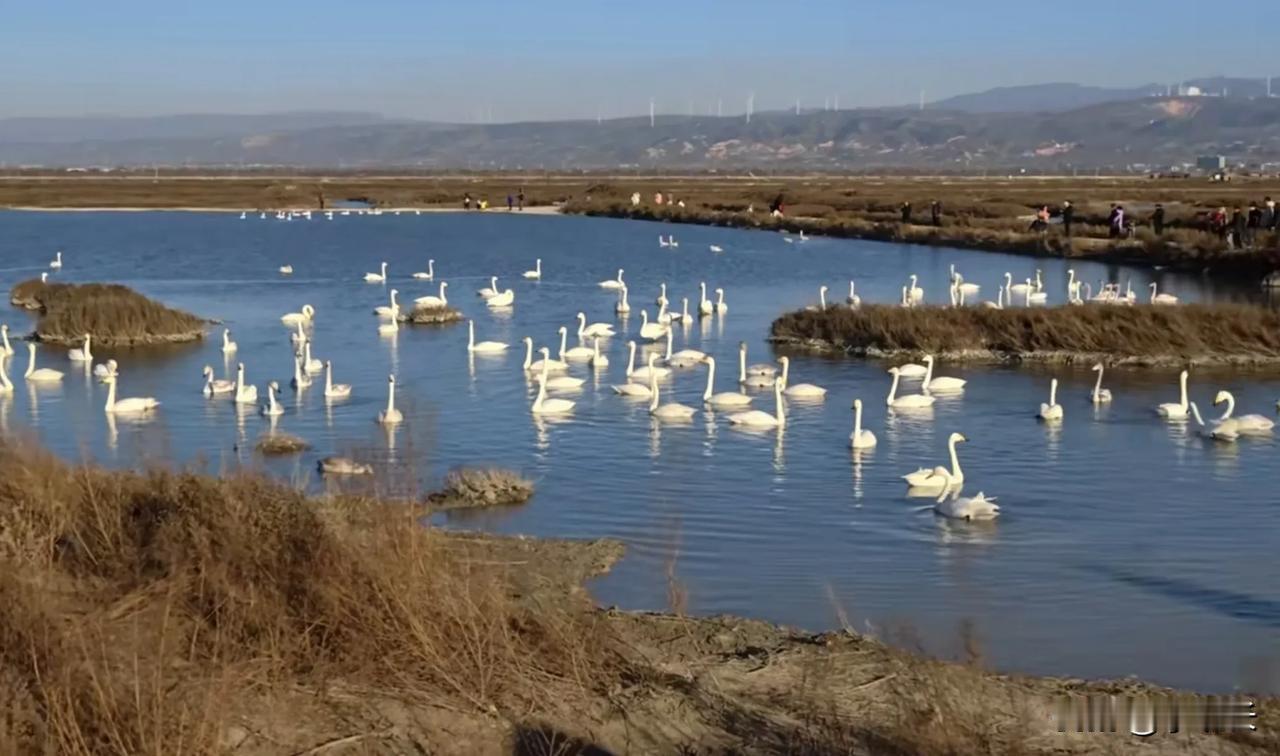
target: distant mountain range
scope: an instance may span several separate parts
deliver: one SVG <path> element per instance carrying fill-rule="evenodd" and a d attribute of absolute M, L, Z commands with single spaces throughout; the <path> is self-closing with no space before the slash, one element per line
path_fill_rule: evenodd
<path fill-rule="evenodd" d="M 1176 166 L 1189 163 L 1201 154 L 1222 154 L 1235 163 L 1280 162 L 1280 98 L 1265 98 L 1265 83 L 1223 79 L 1187 83 L 1212 93 L 1227 88 L 1230 96 L 1177 97 L 1147 96 L 1155 87 L 1118 90 L 1062 84 L 1007 88 L 950 99 L 927 107 L 755 114 L 752 118 L 659 116 L 652 128 L 647 118 L 475 125 L 392 120 L 370 113 L 290 113 L 257 116 L 187 115 L 156 118 L 0 119 L 0 165 L 83 166 L 193 165 L 206 166 L 289 166 L 323 168 L 409 167 L 431 169 L 652 169 L 871 170 L 885 168 L 944 170 L 1025 168 L 1047 170 Z"/>

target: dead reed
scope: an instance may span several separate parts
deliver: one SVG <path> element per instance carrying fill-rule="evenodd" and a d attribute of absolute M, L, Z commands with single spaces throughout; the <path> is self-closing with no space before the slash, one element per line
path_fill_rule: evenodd
<path fill-rule="evenodd" d="M 525 503 L 534 493 L 534 483 L 515 471 L 493 467 L 465 467 L 452 470 L 445 475 L 442 489 L 429 495 L 426 502 L 437 510 L 449 509 L 516 505 Z"/>
<path fill-rule="evenodd" d="M 10 291 L 11 302 L 29 309 L 39 309 L 42 314 L 36 326 L 36 335 L 41 341 L 69 345 L 81 344 L 85 334 L 91 334 L 95 343 L 106 346 L 124 346 L 191 341 L 202 338 L 206 322 L 196 316 L 164 306 L 124 286 L 112 284 L 71 284 L 47 283 L 33 279 L 16 284 Z"/>
<path fill-rule="evenodd" d="M 286 433 L 272 433 L 263 436 L 257 441 L 255 448 L 258 453 L 267 456 L 283 456 L 297 454 L 311 449 L 311 444 L 302 438 Z"/>

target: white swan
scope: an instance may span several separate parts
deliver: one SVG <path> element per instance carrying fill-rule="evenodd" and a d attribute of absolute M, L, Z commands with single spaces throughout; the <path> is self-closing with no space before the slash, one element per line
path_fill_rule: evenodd
<path fill-rule="evenodd" d="M 590 366 L 596 369 L 603 369 L 609 365 L 609 360 L 607 356 L 600 352 L 600 336 L 593 337 L 592 357 L 589 362 Z"/>
<path fill-rule="evenodd" d="M 619 300 L 615 307 L 615 312 L 619 314 L 625 314 L 631 312 L 631 307 L 628 300 L 628 290 L 626 286 L 622 286 L 620 289 L 620 295 Z"/>
<path fill-rule="evenodd" d="M 414 299 L 415 306 L 426 308 L 441 308 L 446 307 L 448 303 L 446 295 L 447 282 L 441 281 L 439 285 L 439 292 L 438 296 L 425 296 Z"/>
<path fill-rule="evenodd" d="M 396 381 L 394 375 L 389 375 L 388 380 L 388 401 L 386 409 L 378 413 L 377 417 L 377 421 L 384 425 L 392 425 L 397 424 L 403 421 L 403 416 L 400 410 L 397 409 L 394 402 Z"/>
<path fill-rule="evenodd" d="M 565 414 L 573 411 L 576 405 L 574 401 L 558 398 L 547 398 L 547 388 L 545 382 L 539 377 L 539 390 L 531 408 L 531 412 L 538 415 L 549 414 Z"/>
<path fill-rule="evenodd" d="M 540 280 L 542 276 L 541 258 L 536 258 L 535 269 L 526 271 L 522 274 L 525 279 Z"/>
<path fill-rule="evenodd" d="M 775 365 L 771 363 L 757 363 L 745 367 L 744 372 L 748 375 L 773 376 L 777 374 L 777 369 Z M 739 347 L 740 353 L 743 357 L 745 366 L 746 342 L 740 342 Z"/>
<path fill-rule="evenodd" d="M 579 338 L 602 337 L 606 338 L 616 335 L 612 325 L 602 322 L 593 323 L 588 325 L 586 315 L 582 312 L 578 312 L 576 316 L 579 322 L 577 334 Z"/>
<path fill-rule="evenodd" d="M 216 395 L 233 393 L 236 389 L 236 382 L 229 380 L 214 379 L 214 370 L 212 366 L 206 365 L 203 369 L 203 375 L 205 379 L 203 390 L 204 395 L 208 397 L 212 397 Z"/>
<path fill-rule="evenodd" d="M 900 379 L 900 369 L 892 368 L 888 371 L 893 377 L 891 387 L 886 399 L 886 405 L 898 409 L 908 409 L 928 407 L 932 406 L 937 399 L 926 393 L 897 396 L 897 390 Z"/>
<path fill-rule="evenodd" d="M 853 449 L 868 449 L 876 446 L 877 442 L 877 438 L 872 431 L 862 428 L 862 414 L 863 408 L 861 399 L 855 399 L 852 406 L 854 413 L 854 428 L 850 435 L 850 447 Z"/>
<path fill-rule="evenodd" d="M 854 280 L 849 280 L 849 293 L 846 299 L 846 303 L 849 307 L 854 308 L 860 307 L 861 303 L 860 297 L 856 293 Z"/>
<path fill-rule="evenodd" d="M 1235 407 L 1234 395 L 1226 390 L 1220 390 L 1213 401 L 1215 406 L 1221 403 L 1226 403 L 1226 410 L 1218 421 L 1219 424 L 1229 421 L 1233 421 L 1240 434 L 1263 434 L 1270 433 L 1275 427 L 1275 422 L 1259 414 L 1248 414 L 1237 417 L 1231 417 Z"/>
<path fill-rule="evenodd" d="M 305 372 L 310 375 L 318 374 L 324 370 L 324 363 L 321 361 L 312 357 L 311 348 L 311 342 L 307 341 L 303 346 L 303 360 L 302 367 Z"/>
<path fill-rule="evenodd" d="M 1151 292 L 1150 303 L 1154 305 L 1176 305 L 1179 301 L 1177 297 L 1173 295 L 1165 293 L 1157 293 L 1157 283 L 1152 281 L 1149 285 Z"/>
<path fill-rule="evenodd" d="M 679 243 L 675 239 L 673 234 L 668 234 L 668 246 L 672 248 L 679 248 Z"/>
<path fill-rule="evenodd" d="M 532 338 L 524 336 L 523 341 L 526 347 L 526 355 L 523 365 L 523 369 L 528 372 L 541 372 L 543 368 L 543 363 L 546 362 L 549 370 L 555 372 L 567 370 L 567 364 L 558 360 L 545 359 L 534 362 L 532 359 L 533 351 L 533 345 Z"/>
<path fill-rule="evenodd" d="M 9 394 L 13 392 L 14 388 L 4 368 L 4 360 L 0 359 L 0 394 Z"/>
<path fill-rule="evenodd" d="M 543 358 L 541 362 L 541 372 L 538 380 L 549 390 L 568 391 L 580 390 L 584 383 L 585 379 L 564 375 L 549 377 L 549 362 L 550 350 L 544 347 L 539 350 Z"/>
<path fill-rule="evenodd" d="M 101 382 L 105 382 L 105 378 L 118 376 L 118 362 L 113 359 L 109 359 L 104 363 L 99 364 L 94 367 L 94 376 Z"/>
<path fill-rule="evenodd" d="M 824 312 L 827 308 L 826 295 L 829 289 L 826 285 L 819 286 L 819 299 L 820 301 L 818 306 L 810 306 L 806 307 L 806 311 L 817 312 Z"/>
<path fill-rule="evenodd" d="M 324 397 L 331 399 L 349 398 L 352 392 L 352 388 L 350 384 L 336 384 L 332 382 L 332 368 L 331 361 L 325 361 L 325 380 Z"/>
<path fill-rule="evenodd" d="M 397 333 L 399 329 L 399 315 L 395 317 L 379 324 L 377 329 L 379 334 L 385 336 L 393 335 Z M 310 341 L 305 343 L 309 345 Z"/>
<path fill-rule="evenodd" d="M 336 456 L 319 459 L 318 468 L 322 474 L 339 475 L 363 475 L 372 474 L 373 471 L 371 465 L 359 463 L 349 458 Z"/>
<path fill-rule="evenodd" d="M 923 379 L 928 373 L 928 366 L 915 363 L 906 363 L 897 366 L 900 376 L 904 379 Z"/>
<path fill-rule="evenodd" d="M 631 382 L 634 371 L 634 362 L 637 344 L 633 341 L 628 342 L 630 354 L 626 375 L 628 382 L 623 384 L 610 386 L 615 394 L 636 398 L 649 398 L 651 394 L 650 388 L 642 383 Z"/>
<path fill-rule="evenodd" d="M 691 318 L 688 307 L 688 297 L 682 297 L 682 313 L 672 313 L 671 316 L 672 321 L 678 321 L 687 327 L 692 324 Z"/>
<path fill-rule="evenodd" d="M 774 369 L 772 365 L 762 364 L 753 365 L 748 369 L 746 359 L 747 346 L 745 342 L 739 342 L 739 384 L 746 387 L 761 388 L 772 386 L 776 376 L 763 372 L 765 368 Z M 758 371 L 752 374 L 750 370 Z"/>
<path fill-rule="evenodd" d="M 474 320 L 468 320 L 468 351 L 485 354 L 505 352 L 509 347 L 507 343 L 492 341 L 475 342 Z"/>
<path fill-rule="evenodd" d="M 310 386 L 313 382 L 309 375 L 303 370 L 303 362 L 301 357 L 295 357 L 294 373 L 290 385 L 296 391 L 304 389 Z"/>
<path fill-rule="evenodd" d="M 9 331 L 8 324 L 0 325 L 0 356 L 10 356 L 15 353 L 10 343 L 8 335 Z"/>
<path fill-rule="evenodd" d="M 1017 294 L 1024 294 L 1032 289 L 1030 277 L 1023 282 L 1016 284 L 1011 284 L 1012 278 L 1011 273 L 1005 272 L 1006 284 L 1006 289 L 1012 293 Z"/>
<path fill-rule="evenodd" d="M 305 303 L 299 312 L 288 313 L 281 317 L 281 322 L 287 325 L 304 324 L 310 323 L 314 317 L 315 311 L 311 305 Z"/>
<path fill-rule="evenodd" d="M 963 277 L 957 274 L 956 288 L 959 293 L 963 297 L 977 296 L 980 292 L 980 285 L 963 281 Z"/>
<path fill-rule="evenodd" d="M 493 296 L 486 299 L 486 305 L 490 308 L 499 308 L 508 307 L 512 305 L 514 301 L 514 290 L 509 288 L 504 291 L 498 293 Z"/>
<path fill-rule="evenodd" d="M 672 353 L 674 336 L 673 331 L 668 330 L 666 336 L 666 351 L 663 360 L 669 366 L 678 368 L 691 367 L 703 361 L 707 356 L 703 351 L 692 349 L 683 349 L 678 352 Z"/>
<path fill-rule="evenodd" d="M 63 372 L 46 368 L 36 369 L 36 344 L 32 342 L 28 343 L 29 362 L 23 378 L 29 382 L 50 382 L 61 381 L 64 376 Z"/>
<path fill-rule="evenodd" d="M 910 281 L 907 294 L 909 301 L 915 304 L 923 303 L 924 299 L 924 292 L 922 288 L 917 285 L 918 277 L 915 273 L 909 276 Z"/>
<path fill-rule="evenodd" d="M 91 334 L 85 334 L 84 344 L 80 348 L 69 350 L 68 357 L 72 362 L 84 362 L 91 363 L 93 358 L 90 348 L 91 342 Z"/>
<path fill-rule="evenodd" d="M 706 297 L 706 282 L 700 282 L 699 287 L 700 291 L 699 306 L 699 312 L 700 316 L 708 316 L 714 313 L 714 304 Z"/>
<path fill-rule="evenodd" d="M 657 355 L 649 354 L 647 360 L 647 366 L 632 370 L 630 364 L 627 372 L 627 376 L 629 380 L 637 382 L 647 382 L 651 376 L 659 380 L 664 380 L 670 377 L 671 373 L 670 369 L 663 367 L 656 366 Z"/>
<path fill-rule="evenodd" d="M 560 344 L 559 357 L 561 361 L 567 361 L 571 360 L 580 361 L 590 360 L 594 353 L 593 349 L 583 346 L 579 346 L 566 349 L 568 328 L 563 326 L 558 329 L 560 337 Z"/>
<path fill-rule="evenodd" d="M 655 304 L 660 307 L 664 307 L 670 303 L 667 296 L 667 286 L 665 282 L 660 283 L 660 291 L 659 296 L 655 299 Z"/>
<path fill-rule="evenodd" d="M 782 395 L 782 379 L 777 379 L 774 384 L 775 404 L 775 413 L 771 414 L 760 410 L 753 410 L 729 415 L 728 419 L 732 426 L 748 428 L 782 428 L 785 424 L 785 410 Z"/>
<path fill-rule="evenodd" d="M 1028 288 L 1024 289 L 1024 306 L 1030 306 L 1038 304 L 1045 304 L 1047 300 L 1047 294 L 1031 286 L 1031 279 L 1026 279 Z"/>
<path fill-rule="evenodd" d="M 614 290 L 623 288 L 625 285 L 623 279 L 624 270 L 620 268 L 618 271 L 616 279 L 610 279 L 598 282 L 601 288 Z"/>
<path fill-rule="evenodd" d="M 940 466 L 930 469 L 922 468 L 901 477 L 909 487 L 921 493 L 927 493 L 931 491 L 944 491 L 952 487 L 962 485 L 964 481 L 964 474 L 959 462 L 957 450 L 957 444 L 967 442 L 967 438 L 961 433 L 953 432 L 948 439 L 948 447 L 951 466 L 950 470 Z"/>
<path fill-rule="evenodd" d="M 934 355 L 925 355 L 925 360 L 927 367 L 926 374 L 923 380 L 923 388 L 929 392 L 946 392 L 963 390 L 967 382 L 965 379 L 943 376 L 933 377 L 934 363 Z"/>
<path fill-rule="evenodd" d="M 716 288 L 715 292 L 717 295 L 717 300 L 714 306 L 715 312 L 722 315 L 727 313 L 728 309 L 727 305 L 724 300 L 724 295 L 725 293 L 723 288 Z"/>
<path fill-rule="evenodd" d="M 986 497 L 984 492 L 980 492 L 974 497 L 961 497 L 959 487 L 944 487 L 934 505 L 934 512 L 947 518 L 968 521 L 987 521 L 995 519 L 999 514 L 1000 508 L 996 501 L 996 497 Z"/>
<path fill-rule="evenodd" d="M 660 420 L 682 421 L 690 419 L 697 412 L 694 408 L 678 403 L 671 403 L 660 405 L 660 394 L 657 375 L 650 374 L 649 383 L 651 394 L 649 409 L 649 414 Z M 651 363 L 654 357 L 650 355 Z"/>
<path fill-rule="evenodd" d="M 713 395 L 713 390 L 715 371 L 715 359 L 708 355 L 704 360 L 708 367 L 707 382 L 703 397 L 704 403 L 719 408 L 743 407 L 751 403 L 752 397 L 739 392 L 724 392 Z"/>
<path fill-rule="evenodd" d="M 434 259 L 428 259 L 428 269 L 424 272 L 416 272 L 412 274 L 412 278 L 420 280 L 434 280 Z"/>
<path fill-rule="evenodd" d="M 489 286 L 483 287 L 476 291 L 477 296 L 487 299 L 500 293 L 497 284 L 497 276 L 491 276 Z"/>
<path fill-rule="evenodd" d="M 1048 403 L 1041 403 L 1038 415 L 1040 419 L 1048 421 L 1059 421 L 1063 419 L 1064 415 L 1063 407 L 1056 402 L 1056 395 L 1058 384 L 1058 379 L 1054 378 L 1051 381 L 1050 394 Z"/>
<path fill-rule="evenodd" d="M 649 341 L 656 341 L 664 337 L 670 328 L 660 323 L 650 323 L 648 317 L 647 310 L 642 310 L 642 324 L 639 334 L 640 338 Z"/>
<path fill-rule="evenodd" d="M 248 385 L 245 384 L 245 367 L 243 363 L 238 363 L 235 397 L 236 404 L 256 404 L 258 397 L 258 392 L 256 386 Z"/>
<path fill-rule="evenodd" d="M 709 251 L 716 253 L 721 253 L 725 250 L 721 246 L 713 244 L 709 245 Z"/>
<path fill-rule="evenodd" d="M 389 293 L 390 297 L 390 304 L 386 306 L 379 306 L 375 308 L 374 312 L 378 317 L 394 319 L 399 317 L 400 312 L 400 308 L 397 301 L 398 289 L 391 289 Z"/>
<path fill-rule="evenodd" d="M 230 339 L 230 333 L 229 329 L 224 328 L 223 337 L 222 352 L 225 354 L 234 354 L 238 349 L 238 345 Z"/>
<path fill-rule="evenodd" d="M 145 397 L 116 399 L 116 384 L 118 379 L 113 376 L 104 381 L 108 387 L 108 394 L 105 406 L 106 414 L 121 414 L 145 412 L 152 410 L 160 406 L 160 402 L 152 397 Z"/>
<path fill-rule="evenodd" d="M 1002 286 L 997 289 L 997 299 L 995 302 L 987 301 L 983 301 L 983 306 L 990 309 L 1004 309 L 1004 302 L 1005 288 Z"/>
<path fill-rule="evenodd" d="M 279 266 L 278 270 L 279 274 L 284 275 L 291 275 L 294 273 L 294 269 L 292 265 Z"/>
<path fill-rule="evenodd" d="M 283 406 L 276 399 L 276 394 L 280 389 L 277 381 L 270 381 L 267 386 L 268 394 L 268 403 L 262 406 L 260 412 L 263 416 L 270 417 L 277 417 L 284 414 L 285 410 Z"/>
<path fill-rule="evenodd" d="M 664 236 L 660 234 L 658 238 L 658 243 L 661 248 L 666 248 L 670 246 L 667 240 Z"/>
<path fill-rule="evenodd" d="M 1169 419 L 1186 419 L 1188 416 L 1188 400 L 1187 383 L 1189 375 L 1188 370 L 1182 370 L 1179 377 L 1180 389 L 1180 398 L 1178 403 L 1167 403 L 1161 404 L 1156 407 L 1156 412 L 1161 415 Z"/>
<path fill-rule="evenodd" d="M 1095 385 L 1090 394 L 1090 400 L 1095 404 L 1107 403 L 1112 401 L 1112 394 L 1110 390 L 1102 387 L 1104 367 L 1102 363 L 1097 363 L 1091 369 L 1098 373 Z"/>
<path fill-rule="evenodd" d="M 1207 426 L 1202 418 L 1195 402 L 1189 402 L 1189 408 L 1192 416 L 1200 427 L 1200 434 L 1205 437 L 1220 441 L 1229 442 L 1237 441 L 1239 435 L 1239 427 L 1232 419 L 1225 422 L 1216 422 Z"/>
<path fill-rule="evenodd" d="M 302 324 L 300 321 L 295 324 L 296 331 L 290 335 L 291 342 L 295 348 L 295 350 L 299 349 L 310 340 L 304 330 Z"/>
<path fill-rule="evenodd" d="M 802 383 L 792 386 L 788 384 L 790 359 L 785 355 L 779 358 L 782 365 L 782 374 L 780 378 L 783 392 L 786 396 L 794 398 L 824 398 L 828 390 L 813 384 Z"/>
<path fill-rule="evenodd" d="M 61 269 L 63 266 L 62 255 L 61 251 L 57 251 L 55 257 L 55 259 L 49 263 L 49 267 L 53 269 Z"/>
<path fill-rule="evenodd" d="M 386 262 L 382 262 L 380 266 L 380 273 L 365 273 L 363 280 L 372 283 L 379 283 L 387 281 L 387 268 L 388 266 Z"/>

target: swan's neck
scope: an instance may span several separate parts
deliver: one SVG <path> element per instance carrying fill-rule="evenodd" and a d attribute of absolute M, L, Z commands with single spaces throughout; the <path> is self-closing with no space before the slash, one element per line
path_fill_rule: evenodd
<path fill-rule="evenodd" d="M 650 365 L 650 388 L 651 392 L 650 411 L 653 412 L 659 407 L 659 389 L 656 375 Z"/>
<path fill-rule="evenodd" d="M 387 409 L 388 415 L 394 411 L 395 387 L 395 382 L 389 382 L 388 400 Z"/>
<path fill-rule="evenodd" d="M 717 292 L 717 306 L 723 306 L 724 302 L 724 294 L 723 290 Z"/>
<path fill-rule="evenodd" d="M 667 332 L 666 347 L 665 360 L 669 362 L 672 358 L 673 336 L 673 332 L 669 330 Z"/>
<path fill-rule="evenodd" d="M 636 345 L 634 341 L 629 344 L 629 358 L 626 373 L 627 377 L 630 377 L 634 371 L 634 364 L 636 352 Z"/>
<path fill-rule="evenodd" d="M 956 443 L 953 439 L 949 445 L 949 449 L 951 465 L 951 477 L 957 479 L 961 476 L 961 470 L 958 458 Z"/>
<path fill-rule="evenodd" d="M 534 401 L 533 408 L 536 411 L 540 410 L 546 395 L 546 388 L 545 381 L 539 381 L 539 389 Z"/>
<path fill-rule="evenodd" d="M 429 259 L 428 272 L 428 276 L 433 278 L 434 274 L 434 261 Z"/>
<path fill-rule="evenodd" d="M 1049 404 L 1052 408 L 1052 406 L 1056 405 L 1056 397 L 1057 385 L 1056 381 L 1051 383 L 1051 390 L 1049 400 Z"/>
<path fill-rule="evenodd" d="M 443 281 L 440 286 L 439 293 L 440 291 L 439 297 L 442 303 L 443 304 L 447 304 L 447 301 L 445 292 L 446 288 Z"/>
<path fill-rule="evenodd" d="M 29 357 L 28 366 L 24 374 L 24 377 L 30 377 L 35 369 L 36 353 L 33 345 L 29 350 Z"/>
<path fill-rule="evenodd" d="M 469 336 L 468 345 L 469 349 L 474 348 L 474 321 L 469 321 Z"/>
<path fill-rule="evenodd" d="M 108 393 L 106 403 L 106 411 L 109 412 L 113 410 L 116 402 L 116 383 L 114 379 L 108 382 Z"/>
<path fill-rule="evenodd" d="M 785 425 L 785 412 L 783 398 L 782 399 L 783 381 L 775 381 L 775 409 L 776 417 L 779 428 Z"/>
<path fill-rule="evenodd" d="M 532 351 L 533 349 L 531 340 L 526 340 L 526 355 L 523 366 L 526 371 L 531 367 L 532 361 Z"/>
<path fill-rule="evenodd" d="M 899 384 L 900 374 L 896 373 L 895 372 L 888 397 L 888 404 L 892 404 L 895 400 L 896 396 L 896 391 Z"/>
<path fill-rule="evenodd" d="M 1103 376 L 1103 369 L 1099 368 L 1094 391 L 1095 397 L 1100 395 Z"/>
<path fill-rule="evenodd" d="M 708 361 L 708 367 L 707 382 L 703 397 L 704 401 L 708 401 L 712 397 L 715 371 L 715 365 L 714 361 Z"/>
<path fill-rule="evenodd" d="M 826 289 L 820 289 L 820 307 L 824 312 L 826 308 Z"/>
<path fill-rule="evenodd" d="M 3 344 L 5 353 L 9 353 L 12 351 L 10 343 L 8 336 L 8 331 L 4 330 L 3 332 L 0 332 L 0 336 L 3 340 Z M 226 337 L 224 333 L 224 341 Z"/>
<path fill-rule="evenodd" d="M 331 373 L 331 365 L 326 365 L 326 382 L 325 386 L 327 392 L 331 390 L 332 386 Z"/>
<path fill-rule="evenodd" d="M 926 359 L 926 373 L 923 384 L 923 388 L 927 391 L 933 375 L 934 361 L 931 359 Z"/>
<path fill-rule="evenodd" d="M 1180 375 L 1180 405 L 1185 409 L 1188 405 L 1187 380 L 1187 375 L 1185 372 Z"/>
<path fill-rule="evenodd" d="M 561 360 L 564 360 L 567 342 L 567 330 L 563 329 L 560 331 L 561 338 L 559 354 Z"/>
<path fill-rule="evenodd" d="M 746 349 L 739 349 L 740 378 L 740 383 L 746 383 Z"/>
<path fill-rule="evenodd" d="M 584 335 L 586 324 L 586 319 L 584 315 L 580 315 L 578 319 L 579 321 L 578 335 L 580 338 Z"/>
<path fill-rule="evenodd" d="M 1226 402 L 1226 409 L 1224 413 L 1220 418 L 1220 422 L 1228 420 L 1232 415 L 1234 408 L 1234 397 L 1229 393 L 1227 393 L 1225 398 Z"/>
<path fill-rule="evenodd" d="M 780 384 L 784 387 L 787 385 L 789 376 L 789 359 L 783 362 L 783 367 Z"/>
<path fill-rule="evenodd" d="M 855 296 L 855 283 L 851 280 L 849 283 L 849 297 L 852 298 Z"/>
<path fill-rule="evenodd" d="M 860 403 L 854 407 L 855 413 L 855 420 L 854 433 L 855 437 L 860 436 L 862 431 L 861 425 L 862 413 L 862 407 Z"/>

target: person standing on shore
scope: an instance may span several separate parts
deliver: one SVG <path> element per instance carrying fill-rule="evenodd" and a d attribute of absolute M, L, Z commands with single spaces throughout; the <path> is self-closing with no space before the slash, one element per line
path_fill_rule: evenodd
<path fill-rule="evenodd" d="M 933 226 L 937 227 L 941 227 L 941 203 L 937 200 L 933 200 L 930 204 L 931 221 Z"/>
<path fill-rule="evenodd" d="M 1124 207 L 1118 204 L 1113 206 L 1110 218 L 1110 238 L 1119 238 L 1123 235 L 1124 229 Z"/>
<path fill-rule="evenodd" d="M 904 224 L 911 224 L 912 206 L 911 201 L 907 201 L 901 204 L 901 222 Z"/>
<path fill-rule="evenodd" d="M 1261 210 L 1255 202 L 1251 202 L 1247 216 L 1246 225 L 1247 230 L 1246 242 L 1247 246 L 1252 247 L 1256 242 L 1258 231 L 1262 226 L 1263 214 Z"/>
<path fill-rule="evenodd" d="M 508 212 L 512 212 L 514 208 L 514 198 L 512 194 L 508 193 L 507 198 L 507 202 Z"/>
<path fill-rule="evenodd" d="M 525 199 L 525 195 L 522 187 L 518 192 L 517 197 L 518 207 L 518 211 L 523 211 L 524 207 Z"/>
<path fill-rule="evenodd" d="M 1233 210 L 1231 225 L 1232 230 L 1230 241 L 1230 247 L 1238 249 L 1243 248 L 1246 234 L 1247 224 L 1246 218 L 1240 207 L 1236 206 Z"/>
<path fill-rule="evenodd" d="M 1277 214 L 1275 201 L 1268 195 L 1264 200 L 1264 227 L 1269 230 L 1275 230 L 1277 227 Z"/>
<path fill-rule="evenodd" d="M 1074 207 L 1070 199 L 1063 202 L 1063 208 L 1061 214 L 1065 237 L 1070 238 L 1072 231 L 1072 226 L 1074 218 Z"/>
<path fill-rule="evenodd" d="M 1158 236 L 1163 234 L 1165 218 L 1165 212 L 1161 203 L 1156 203 L 1152 218 L 1152 224 L 1154 232 Z"/>
<path fill-rule="evenodd" d="M 471 196 L 469 192 L 464 194 L 464 210 L 470 210 L 472 200 Z"/>

